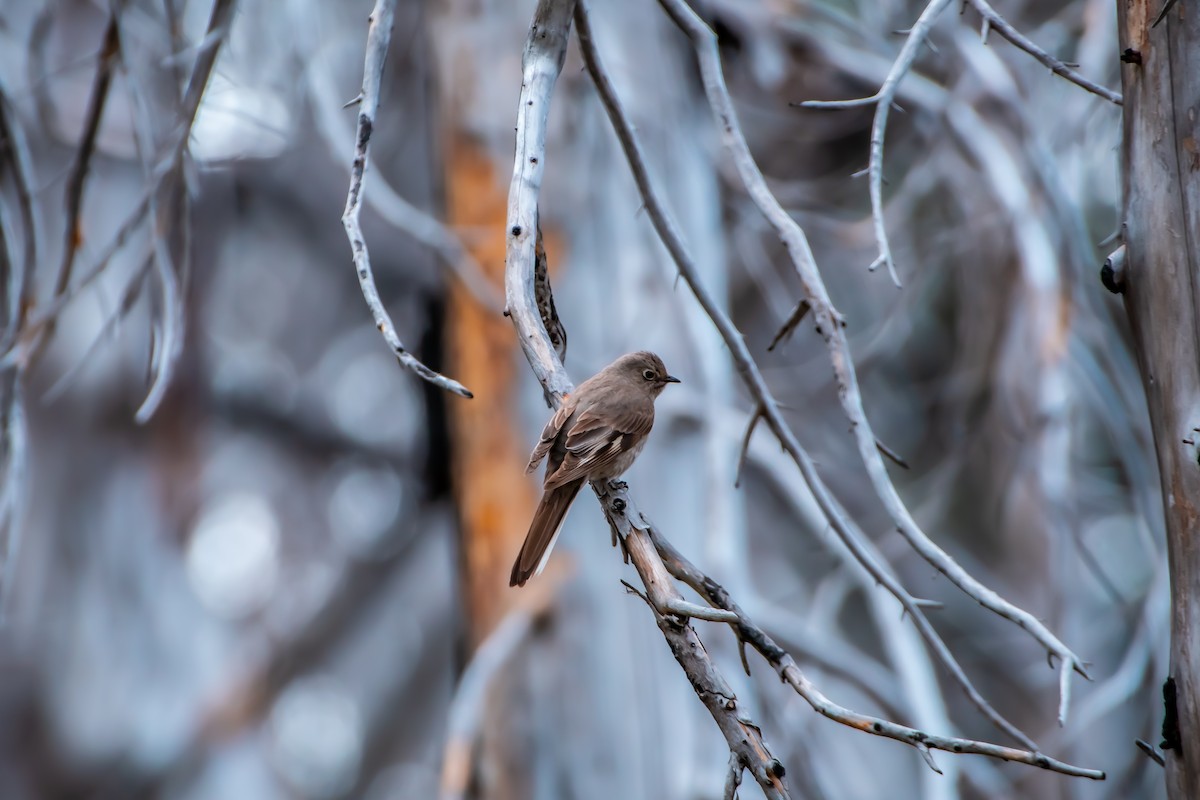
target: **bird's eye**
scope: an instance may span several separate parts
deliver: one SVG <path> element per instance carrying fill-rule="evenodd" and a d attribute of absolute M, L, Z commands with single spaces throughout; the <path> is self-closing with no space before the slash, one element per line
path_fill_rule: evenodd
<path fill-rule="evenodd" d="M 650 381 L 654 380 L 655 376 L 655 372 L 651 369 L 645 369 L 642 374 L 645 380 Z"/>

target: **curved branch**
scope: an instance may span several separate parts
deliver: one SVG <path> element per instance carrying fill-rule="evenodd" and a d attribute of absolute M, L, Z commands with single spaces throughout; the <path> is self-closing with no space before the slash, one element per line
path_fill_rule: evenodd
<path fill-rule="evenodd" d="M 896 287 L 901 285 L 891 252 L 885 226 L 882 191 L 884 142 L 889 114 L 895 100 L 900 81 L 909 73 L 936 20 L 951 0 L 931 0 L 909 32 L 907 39 L 879 91 L 871 97 L 849 101 L 811 101 L 800 104 L 808 108 L 845 108 L 875 104 L 875 109 L 870 138 L 868 176 L 873 223 L 879 255 L 869 268 L 872 272 L 881 264 L 885 264 Z"/>
<path fill-rule="evenodd" d="M 950 671 L 974 705 L 999 728 L 1030 749 L 1036 749 L 1033 740 L 997 713 L 968 680 L 917 604 L 893 576 L 881 569 L 869 554 L 864 537 L 822 480 L 811 458 L 785 420 L 758 367 L 751 356 L 740 332 L 700 281 L 696 267 L 677 228 L 651 183 L 635 132 L 600 62 L 586 24 L 578 25 L 583 55 L 622 145 L 651 222 L 673 258 L 680 273 L 721 334 L 761 414 L 799 470 L 832 529 L 865 568 L 878 578 L 902 603 L 929 644 Z M 804 259 L 812 267 L 799 270 L 811 306 L 817 310 L 838 376 L 851 363 L 846 340 L 841 334 L 841 318 L 829 301 L 802 230 L 793 224 L 780 235 L 797 260 Z M 867 425 L 871 454 L 878 458 L 872 433 Z M 856 384 L 851 386 L 860 416 L 862 412 Z M 775 202 L 762 181 L 755 187 Z M 849 400 L 842 396 L 844 409 Z M 955 570 L 962 568 L 951 561 Z"/>
<path fill-rule="evenodd" d="M 690 38 L 696 50 L 704 86 L 723 141 L 751 198 L 779 235 L 796 268 L 820 333 L 828 348 L 843 411 L 849 419 L 860 456 L 877 494 L 896 526 L 914 550 L 964 592 L 986 608 L 1024 629 L 1052 655 L 1070 663 L 1073 670 L 1087 677 L 1084 662 L 1033 615 L 1011 603 L 973 577 L 919 527 L 892 484 L 864 410 L 842 317 L 831 303 L 803 230 L 783 209 L 768 186 L 744 139 L 724 78 L 715 34 L 683 0 L 659 0 L 661 6 Z M 764 418 L 796 463 L 833 525 L 837 516 L 831 495 L 818 476 L 813 463 L 782 416 L 744 342 L 730 320 L 697 283 L 694 270 L 684 271 L 684 262 L 690 261 L 682 244 L 677 231 L 661 209 L 651 211 L 645 167 L 638 152 L 636 161 L 630 150 L 636 147 L 633 130 L 608 98 L 605 104 L 622 140 L 651 217 L 684 276 L 730 348 L 748 389 L 763 408 Z"/>
<path fill-rule="evenodd" d="M 430 369 L 405 348 L 378 294 L 360 221 L 364 179 L 368 161 L 368 150 L 380 97 L 380 86 L 394 19 L 395 0 L 377 0 L 370 17 L 367 40 L 362 89 L 355 139 L 355 150 L 347 199 L 342 221 L 352 249 L 354 262 L 362 293 L 372 314 L 376 326 L 402 366 L 434 385 L 463 397 L 470 398 L 474 395 L 463 385 Z"/>
<path fill-rule="evenodd" d="M 1081 75 L 1064 62 L 1052 56 L 1022 34 L 1006 20 L 985 0 L 966 0 L 983 18 L 983 37 L 986 42 L 987 30 L 993 29 L 1014 45 L 1030 55 L 1058 75 L 1082 88 L 1119 106 L 1123 105 L 1123 99 L 1121 94 L 1100 85 Z"/>
<path fill-rule="evenodd" d="M 969 739 L 935 736 L 920 730 L 849 710 L 831 701 L 806 678 L 791 656 L 774 642 L 763 630 L 750 620 L 722 586 L 698 569 L 661 536 L 654 526 L 647 523 L 647 531 L 664 563 L 673 576 L 690 586 L 715 607 L 732 612 L 738 619 L 734 626 L 740 640 L 751 646 L 764 657 L 784 682 L 790 685 L 817 711 L 831 720 L 867 733 L 900 741 L 918 749 L 931 769 L 940 773 L 928 750 L 936 749 L 958 754 L 969 753 L 1022 763 L 1073 776 L 1101 780 L 1106 777 L 1103 771 L 1077 767 L 1045 756 L 1038 752 L 1022 750 Z"/>

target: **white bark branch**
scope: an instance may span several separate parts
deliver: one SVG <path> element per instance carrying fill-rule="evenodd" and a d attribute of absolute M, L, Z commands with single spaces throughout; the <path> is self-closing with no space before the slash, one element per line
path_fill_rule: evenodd
<path fill-rule="evenodd" d="M 901 499 L 888 474 L 864 409 L 842 318 L 831 303 L 804 232 L 779 204 L 749 151 L 724 80 L 715 34 L 683 0 L 658 0 L 667 13 L 691 39 L 696 50 L 705 90 L 720 134 L 746 190 L 779 235 L 796 267 L 818 329 L 826 343 L 837 383 L 839 401 L 850 422 L 860 456 L 876 492 L 897 527 L 913 549 L 963 591 L 986 608 L 1026 630 L 1053 655 L 1071 663 L 1073 669 L 1086 677 L 1085 663 L 1034 616 L 1016 606 L 974 578 L 922 531 Z M 716 324 L 733 353 L 748 389 L 762 406 L 765 420 L 795 461 L 835 528 L 839 524 L 832 497 L 816 472 L 815 466 L 784 420 L 744 342 L 724 312 L 699 290 L 680 262 L 688 259 L 681 242 L 673 246 L 667 239 L 679 237 L 672 224 L 650 214 L 687 281 Z M 636 175 L 639 167 L 630 156 Z"/>
<path fill-rule="evenodd" d="M 573 387 L 545 329 L 537 303 L 534 278 L 538 200 L 545 159 L 546 120 L 553 89 L 565 55 L 572 15 L 582 21 L 585 11 L 572 0 L 541 0 L 536 9 L 522 60 L 523 79 L 518 108 L 516 154 L 508 204 L 505 288 L 508 312 L 528 362 L 554 407 Z M 609 486 L 592 485 L 602 501 L 609 524 L 619 536 L 647 591 L 646 598 L 668 645 L 700 699 L 720 729 L 733 755 L 748 768 L 769 800 L 783 800 L 790 796 L 783 781 L 784 769 L 765 744 L 760 729 L 747 717 L 733 692 L 712 661 L 687 618 L 694 615 L 728 620 L 728 615 L 714 614 L 685 601 L 674 585 L 645 528 L 632 521 L 626 491 L 613 492 Z"/>
<path fill-rule="evenodd" d="M 895 101 L 899 84 L 911 69 L 936 20 L 951 0 L 931 0 L 909 32 L 907 39 L 880 89 L 872 97 L 849 101 L 810 101 L 800 104 L 808 108 L 843 108 L 874 104 L 875 112 L 872 125 L 869 150 L 868 179 L 874 229 L 879 255 L 869 268 L 872 272 L 881 264 L 885 264 L 896 287 L 901 286 L 886 231 L 882 194 L 884 142 L 890 110 Z"/>
<path fill-rule="evenodd" d="M 402 366 L 434 385 L 463 397 L 472 398 L 472 393 L 461 384 L 430 369 L 405 348 L 378 294 L 360 221 L 365 175 L 367 169 L 369 146 L 380 98 L 380 86 L 394 19 L 395 0 L 377 0 L 371 15 L 368 31 L 362 88 L 355 139 L 355 150 L 346 205 L 342 219 L 352 250 L 354 262 L 362 293 L 372 314 L 376 326 Z"/>

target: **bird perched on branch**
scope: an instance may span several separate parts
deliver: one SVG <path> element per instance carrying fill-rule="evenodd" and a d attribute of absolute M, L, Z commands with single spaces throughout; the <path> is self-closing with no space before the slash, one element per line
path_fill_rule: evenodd
<path fill-rule="evenodd" d="M 668 383 L 680 383 L 679 379 L 669 375 L 660 357 L 650 352 L 640 351 L 622 356 L 577 387 L 564 401 L 545 427 L 529 461 L 526 472 L 531 472 L 547 457 L 543 494 L 510 576 L 510 586 L 520 586 L 543 569 L 560 530 L 567 511 L 585 482 L 613 480 L 625 472 L 641 452 L 654 421 L 654 401 Z"/>

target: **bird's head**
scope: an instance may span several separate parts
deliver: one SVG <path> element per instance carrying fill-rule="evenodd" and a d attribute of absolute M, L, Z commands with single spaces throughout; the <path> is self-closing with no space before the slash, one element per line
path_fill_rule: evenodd
<path fill-rule="evenodd" d="M 679 379 L 669 374 L 660 357 L 650 351 L 638 351 L 621 357 L 613 364 L 613 368 L 625 376 L 634 385 L 644 388 L 652 397 L 656 397 L 670 383 L 680 383 Z"/>

